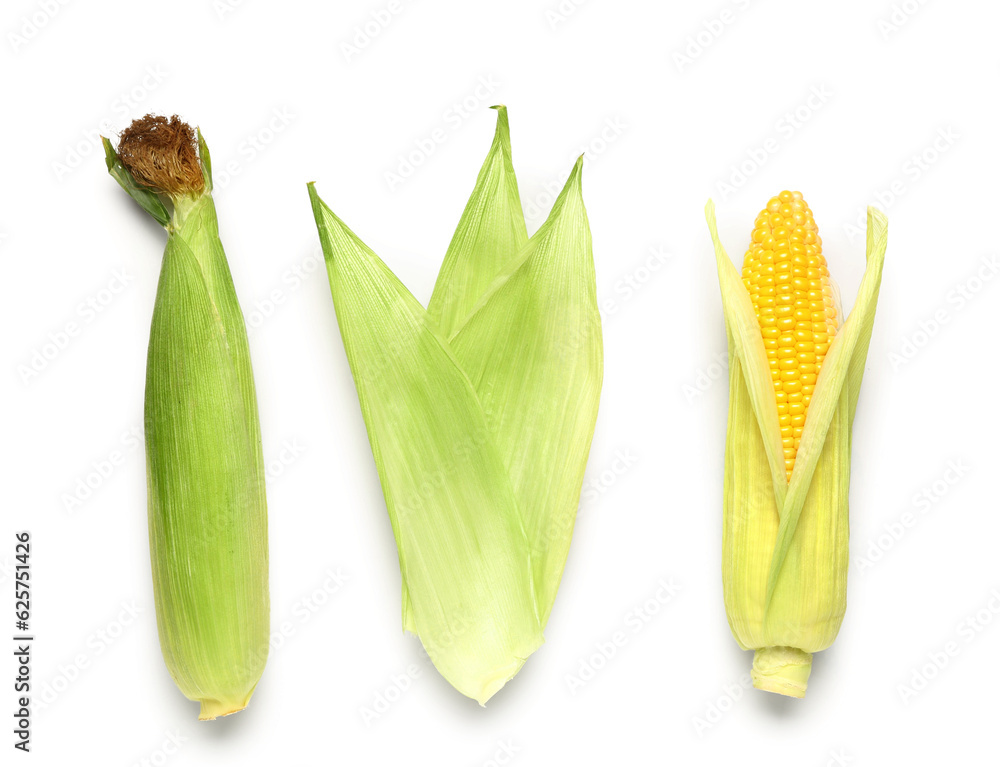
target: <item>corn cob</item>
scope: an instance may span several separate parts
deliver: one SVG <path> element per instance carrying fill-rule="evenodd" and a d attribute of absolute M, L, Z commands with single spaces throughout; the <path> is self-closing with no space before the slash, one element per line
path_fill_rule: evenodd
<path fill-rule="evenodd" d="M 146 375 L 145 416 L 149 534 L 154 593 L 161 650 L 171 676 L 185 696 L 201 704 L 199 719 L 213 719 L 245 708 L 262 673 L 268 652 L 269 616 L 267 526 L 260 430 L 246 330 L 218 231 L 213 199 L 210 156 L 202 137 L 177 118 L 145 116 L 123 131 L 117 151 L 104 139 L 108 171 L 130 195 L 168 231 L 151 326 Z"/>
<path fill-rule="evenodd" d="M 812 214 L 799 193 L 786 191 L 771 199 L 756 221 L 740 277 L 719 240 L 711 201 L 705 209 L 715 248 L 729 345 L 730 395 L 726 445 L 723 532 L 723 589 L 729 626 L 740 648 L 755 650 L 751 677 L 756 688 L 796 697 L 804 697 L 813 655 L 833 643 L 845 613 L 848 558 L 848 491 L 850 472 L 851 431 L 872 330 L 886 246 L 886 219 L 880 211 L 868 209 L 867 268 L 852 312 L 841 326 L 835 288 L 829 276 Z"/>
<path fill-rule="evenodd" d="M 834 304 L 834 293 L 813 215 L 800 192 L 785 191 L 771 199 L 757 218 L 745 258 L 742 275 L 759 323 L 775 390 L 787 477 L 791 475 L 818 373 L 838 326 L 838 311 Z"/>

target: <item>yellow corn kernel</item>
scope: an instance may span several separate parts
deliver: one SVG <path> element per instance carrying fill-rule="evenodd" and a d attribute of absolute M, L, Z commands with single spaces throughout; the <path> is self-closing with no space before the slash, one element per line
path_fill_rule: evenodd
<path fill-rule="evenodd" d="M 821 240 L 811 211 L 799 192 L 784 191 L 771 199 L 757 218 L 743 265 L 742 275 L 759 322 L 768 353 L 780 415 L 792 415 L 791 423 L 797 430 L 794 445 L 784 444 L 786 472 L 790 480 L 803 424 L 807 413 L 812 391 L 829 345 L 838 330 L 838 320 L 828 268 L 821 251 Z M 763 295 L 756 289 L 766 284 L 774 286 L 771 293 Z"/>

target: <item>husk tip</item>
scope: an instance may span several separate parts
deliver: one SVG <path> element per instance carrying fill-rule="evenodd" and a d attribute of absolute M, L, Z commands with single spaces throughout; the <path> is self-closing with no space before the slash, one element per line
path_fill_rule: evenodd
<path fill-rule="evenodd" d="M 307 183 L 307 190 L 310 200 L 315 212 L 318 214 L 319 211 L 324 204 L 316 189 L 316 181 L 311 181 Z"/>
<path fill-rule="evenodd" d="M 109 138 L 101 136 L 102 144 L 104 149 L 106 163 L 109 173 L 118 161 L 118 154 Z"/>
<path fill-rule="evenodd" d="M 573 186 L 578 187 L 582 185 L 582 174 L 585 162 L 585 157 L 582 152 L 578 157 L 575 162 L 569 178 L 566 184 L 567 187 Z"/>
<path fill-rule="evenodd" d="M 873 220 L 880 226 L 887 229 L 887 215 L 880 209 L 874 206 L 869 205 L 867 208 L 867 217 L 869 222 Z"/>

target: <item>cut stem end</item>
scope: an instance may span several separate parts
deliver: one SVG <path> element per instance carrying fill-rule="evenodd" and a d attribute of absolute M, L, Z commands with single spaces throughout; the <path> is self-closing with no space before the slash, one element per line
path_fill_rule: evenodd
<path fill-rule="evenodd" d="M 242 702 L 228 701 L 221 701 L 212 699 L 200 700 L 201 707 L 199 717 L 199 721 L 210 721 L 222 716 L 227 716 L 241 711 L 245 709 L 249 702 L 249 697 Z"/>
<path fill-rule="evenodd" d="M 760 648 L 755 651 L 751 675 L 754 687 L 766 691 L 797 698 L 804 698 L 811 669 L 812 654 L 796 648 L 779 646 Z"/>

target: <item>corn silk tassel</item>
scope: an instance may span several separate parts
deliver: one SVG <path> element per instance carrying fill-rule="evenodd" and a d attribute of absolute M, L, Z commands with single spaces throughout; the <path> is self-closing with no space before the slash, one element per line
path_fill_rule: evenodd
<path fill-rule="evenodd" d="M 168 231 L 150 332 L 145 399 L 145 435 L 147 470 L 149 539 L 158 630 L 162 652 L 169 672 L 185 697 L 201 703 L 200 719 L 207 720 L 245 709 L 264 669 L 269 645 L 269 609 L 267 523 L 261 436 L 246 330 L 221 242 L 212 195 L 211 159 L 201 134 L 178 119 L 146 115 L 122 133 L 117 151 L 104 139 L 108 171 L 140 206 Z"/>
<path fill-rule="evenodd" d="M 603 351 L 589 226 L 581 192 L 582 158 L 576 163 L 546 222 L 528 239 L 512 162 L 506 109 L 499 105 L 495 138 L 449 247 L 426 311 L 371 250 L 321 201 L 311 183 L 309 191 L 329 275 L 333 299 L 398 550 L 404 629 L 417 634 L 436 668 L 459 691 L 483 704 L 519 671 L 528 656 L 540 646 L 566 561 L 596 417 L 603 373 Z"/>
<path fill-rule="evenodd" d="M 729 413 L 726 438 L 722 564 L 725 605 L 731 632 L 742 650 L 755 650 L 751 676 L 756 688 L 795 697 L 804 697 L 814 654 L 833 644 L 845 613 L 848 560 L 848 501 L 852 427 L 873 326 L 887 240 L 887 219 L 878 209 L 868 207 L 865 273 L 852 311 L 843 324 L 811 212 L 799 192 L 783 192 L 758 216 L 741 278 L 718 238 L 713 202 L 706 205 L 706 215 L 715 249 L 729 349 Z"/>

